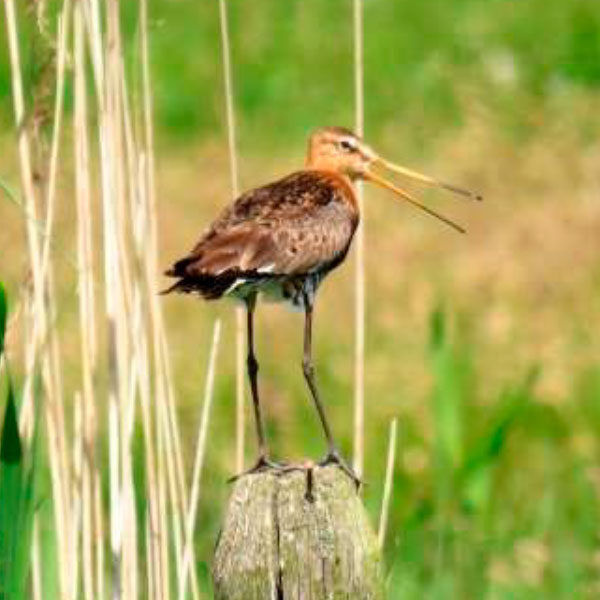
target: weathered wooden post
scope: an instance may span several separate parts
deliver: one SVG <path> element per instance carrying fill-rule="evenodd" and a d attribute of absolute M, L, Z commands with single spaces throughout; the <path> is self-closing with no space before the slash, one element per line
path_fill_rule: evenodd
<path fill-rule="evenodd" d="M 334 465 L 278 475 L 267 473 L 243 477 L 236 482 L 230 499 L 214 557 L 213 578 L 216 600 L 332 600 L 340 598 L 356 600 L 380 600 L 383 596 L 382 572 L 377 542 L 353 482 Z"/>

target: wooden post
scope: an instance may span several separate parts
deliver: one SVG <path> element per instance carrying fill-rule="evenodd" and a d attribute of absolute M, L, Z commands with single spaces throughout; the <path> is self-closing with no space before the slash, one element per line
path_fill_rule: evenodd
<path fill-rule="evenodd" d="M 212 573 L 216 600 L 332 600 L 340 598 L 358 600 L 381 600 L 383 596 L 382 574 L 377 540 L 352 481 L 336 466 L 278 474 L 266 473 L 242 477 L 235 483 L 216 548 Z"/>

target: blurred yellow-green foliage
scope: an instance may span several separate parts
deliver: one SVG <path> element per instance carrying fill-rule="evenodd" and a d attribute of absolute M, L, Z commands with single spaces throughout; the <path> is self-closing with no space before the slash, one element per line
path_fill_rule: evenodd
<path fill-rule="evenodd" d="M 486 202 L 476 206 L 434 191 L 422 194 L 426 201 L 468 226 L 469 236 L 460 237 L 376 191 L 367 190 L 365 223 L 367 252 L 366 504 L 375 523 L 380 505 L 389 419 L 399 416 L 400 443 L 386 556 L 390 598 L 592 598 L 600 596 L 600 339 L 600 4 L 595 0 L 364 0 L 366 139 L 386 157 L 483 192 Z M 350 0 L 229 0 L 242 187 L 260 184 L 301 165 L 308 131 L 323 124 L 353 125 L 352 8 Z M 218 208 L 230 199 L 217 2 L 183 0 L 152 0 L 151 56 L 154 87 L 161 255 L 164 266 L 187 250 Z M 230 307 L 171 297 L 165 299 L 187 457 L 191 461 L 212 320 L 222 314 L 226 322 L 197 537 L 198 555 L 208 562 L 233 466 L 233 323 Z M 258 349 L 270 440 L 279 457 L 318 456 L 324 449 L 300 373 L 301 319 L 274 306 L 259 309 Z M 316 311 L 316 367 L 326 402 L 344 452 L 351 453 L 353 334 L 352 259 L 323 285 Z M 56 250 L 59 275 L 59 327 L 65 355 L 67 388 L 77 380 L 75 273 L 65 258 L 74 253 L 72 179 L 67 167 L 61 178 Z M 3 198 L 0 208 L 0 274 L 15 297 L 25 274 L 23 215 Z M 11 116 L 9 69 L 4 38 L 0 46 L 0 178 L 17 188 L 18 176 Z M 134 6 L 124 2 L 123 15 L 132 62 L 138 36 Z M 27 34 L 21 39 L 31 86 L 38 75 L 33 67 Z M 248 438 L 247 458 L 254 454 L 254 439 Z"/>

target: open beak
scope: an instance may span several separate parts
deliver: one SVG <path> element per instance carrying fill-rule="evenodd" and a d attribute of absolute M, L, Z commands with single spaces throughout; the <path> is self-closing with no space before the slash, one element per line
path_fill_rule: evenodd
<path fill-rule="evenodd" d="M 414 181 L 434 187 L 438 187 L 454 193 L 476 200 L 481 201 L 482 197 L 479 195 L 462 188 L 419 173 L 412 170 L 387 161 L 375 155 L 370 165 L 366 169 L 364 173 L 364 179 L 372 182 L 380 186 L 393 192 L 414 206 L 443 222 L 457 231 L 465 234 L 465 229 L 454 222 L 419 202 L 406 191 L 387 180 L 372 169 L 373 166 L 380 166 Z"/>

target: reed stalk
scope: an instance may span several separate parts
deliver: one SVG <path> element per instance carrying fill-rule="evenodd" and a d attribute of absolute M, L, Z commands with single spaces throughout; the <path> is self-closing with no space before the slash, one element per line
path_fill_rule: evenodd
<path fill-rule="evenodd" d="M 69 518 L 71 522 L 69 556 L 68 566 L 70 577 L 69 596 L 70 600 L 77 600 L 79 595 L 80 567 L 80 560 L 79 549 L 81 537 L 82 511 L 82 491 L 81 486 L 83 462 L 83 401 L 80 393 L 76 393 L 73 404 L 74 420 L 74 426 L 72 450 L 73 464 L 73 475 L 72 488 L 70 492 Z"/>
<path fill-rule="evenodd" d="M 365 258 L 364 225 L 360 222 L 355 237 L 355 345 L 354 368 L 354 430 L 353 466 L 357 475 L 361 478 L 364 467 L 364 399 L 365 325 Z M 362 137 L 364 133 L 364 60 L 363 37 L 363 0 L 353 0 L 354 60 L 355 116 L 355 131 L 357 135 Z M 360 214 L 364 214 L 363 186 L 360 181 L 357 185 L 357 194 Z"/>
<path fill-rule="evenodd" d="M 105 538 L 104 531 L 104 519 L 102 509 L 101 487 L 99 470 L 96 466 L 93 475 L 94 484 L 92 489 L 94 494 L 93 500 L 94 516 L 94 545 L 96 553 L 95 567 L 96 587 L 96 597 L 100 600 L 105 598 L 105 590 L 104 575 L 105 571 L 104 550 L 104 542 Z"/>
<path fill-rule="evenodd" d="M 231 54 L 226 0 L 219 0 L 219 11 L 222 51 L 222 57 L 225 101 L 226 107 L 227 135 L 230 171 L 231 191 L 233 198 L 237 198 L 240 192 L 239 185 L 239 172 L 238 168 L 233 83 L 231 64 Z M 236 441 L 235 461 L 236 472 L 242 472 L 244 463 L 245 429 L 244 367 L 244 336 L 245 326 L 244 309 L 239 306 L 236 310 L 235 324 L 236 354 L 236 423 L 235 431 Z"/>
<path fill-rule="evenodd" d="M 220 324 L 215 325 L 191 487 L 186 486 L 182 447 L 175 409 L 175 394 L 163 314 L 157 297 L 158 235 L 155 192 L 151 86 L 148 53 L 148 0 L 139 0 L 141 92 L 143 100 L 140 122 L 135 122 L 124 62 L 119 0 L 64 0 L 59 7 L 55 46 L 56 73 L 50 152 L 37 151 L 40 172 L 49 174 L 37 187 L 34 178 L 33 144 L 28 130 L 18 43 L 17 17 L 13 0 L 5 1 L 25 221 L 31 271 L 31 295 L 24 300 L 25 326 L 26 390 L 21 427 L 32 431 L 34 374 L 41 368 L 57 550 L 58 596 L 62 599 L 104 600 L 109 582 L 111 598 L 129 600 L 144 596 L 153 599 L 168 600 L 171 594 L 170 557 L 175 557 L 178 592 L 189 584 L 194 600 L 201 599 L 192 544 L 213 392 Z M 53 252 L 65 119 L 62 96 L 72 73 L 73 81 L 73 118 L 74 206 L 76 217 L 76 263 L 80 368 L 79 390 L 68 403 L 73 413 L 73 432 L 66 427 L 60 349 L 55 324 L 57 314 L 53 265 Z M 134 494 L 132 440 L 137 412 L 142 420 L 146 507 L 143 522 L 138 524 Z M 234 196 L 239 192 L 235 142 L 228 38 L 223 48 L 228 105 L 228 136 Z M 32 593 L 35 600 L 45 597 L 38 520 L 36 516 L 31 551 Z M 107 424 L 109 504 L 106 514 L 103 498 L 97 436 L 103 422 Z M 243 463 L 244 434 L 243 368 L 238 374 L 236 461 Z M 96 305 L 94 225 L 100 222 L 103 299 Z M 99 328 L 105 327 L 106 377 L 99 376 Z M 93 177 L 96 167 L 99 175 L 99 221 L 95 217 Z M 142 561 L 138 555 L 139 536 L 145 537 L 146 576 L 140 580 Z M 106 380 L 105 411 L 99 411 L 98 379 Z M 42 0 L 37 6 L 39 21 L 44 24 L 43 36 L 48 36 Z M 110 562 L 105 561 L 105 540 L 110 542 Z M 88 68 L 94 85 L 92 93 L 86 84 Z M 242 338 L 238 336 L 237 357 L 243 356 Z M 89 128 L 95 116 L 98 125 L 94 136 Z M 66 64 L 69 56 L 73 56 L 71 71 Z"/>
<path fill-rule="evenodd" d="M 156 275 L 158 268 L 158 247 L 154 166 L 152 111 L 152 97 L 150 77 L 148 41 L 148 8 L 146 0 L 141 0 L 139 7 L 141 64 L 142 70 L 143 126 L 143 147 L 140 164 L 144 182 L 139 185 L 145 192 L 145 207 L 148 226 L 145 253 L 145 277 L 149 302 L 149 309 L 153 338 L 154 359 L 161 399 L 159 410 L 162 431 L 165 439 L 168 490 L 172 511 L 177 575 L 180 575 L 184 527 L 184 516 L 188 499 L 184 473 L 183 458 L 179 429 L 175 409 L 175 398 L 168 346 L 161 307 L 158 301 Z M 199 591 L 196 570 L 191 572 L 191 583 L 192 595 L 195 600 L 199 600 Z"/>
<path fill-rule="evenodd" d="M 73 9 L 74 53 L 74 135 L 75 185 L 77 216 L 77 240 L 80 349 L 81 362 L 84 457 L 81 476 L 82 500 L 82 550 L 83 588 L 85 600 L 94 600 L 94 543 L 93 500 L 95 495 L 93 474 L 96 467 L 96 426 L 97 414 L 93 381 L 96 367 L 96 314 L 94 296 L 94 286 L 91 194 L 87 96 L 85 76 L 85 66 L 86 60 L 82 3 L 77 1 Z"/>
<path fill-rule="evenodd" d="M 43 596 L 41 573 L 40 537 L 39 528 L 39 518 L 36 513 L 34 517 L 32 538 L 31 559 L 31 580 L 32 596 L 33 600 L 42 600 Z"/>
<path fill-rule="evenodd" d="M 190 503 L 187 513 L 185 531 L 185 543 L 182 570 L 179 582 L 179 600 L 185 600 L 186 592 L 187 575 L 192 559 L 192 547 L 198 503 L 200 495 L 200 483 L 205 455 L 210 414 L 214 392 L 214 383 L 216 367 L 216 361 L 219 344 L 221 328 L 220 320 L 214 326 L 204 393 L 204 400 L 197 439 L 196 450 L 192 479 Z"/>
<path fill-rule="evenodd" d="M 64 420 L 62 412 L 62 394 L 60 380 L 57 338 L 49 332 L 48 324 L 52 321 L 53 284 L 49 268 L 45 268 L 38 228 L 38 201 L 33 176 L 32 147 L 27 126 L 18 38 L 17 17 L 13 0 L 7 0 L 5 4 L 7 34 L 11 67 L 13 98 L 21 178 L 22 191 L 25 201 L 27 239 L 33 286 L 31 324 L 27 330 L 31 338 L 24 394 L 24 403 L 31 415 L 33 399 L 33 381 L 39 358 L 45 394 L 43 406 L 45 416 L 50 460 L 55 526 L 59 560 L 59 588 L 65 598 L 69 587 L 68 558 L 69 538 L 67 512 L 69 490 L 65 440 Z M 61 60 L 64 61 L 64 47 L 66 43 L 66 27 L 69 5 L 67 4 L 61 13 L 60 19 L 63 25 L 59 30 L 59 54 L 63 52 Z M 62 103 L 62 81 L 58 84 L 56 103 Z M 60 122 L 55 121 L 54 140 L 60 134 Z M 44 153 L 40 147 L 38 154 L 44 159 Z"/>

